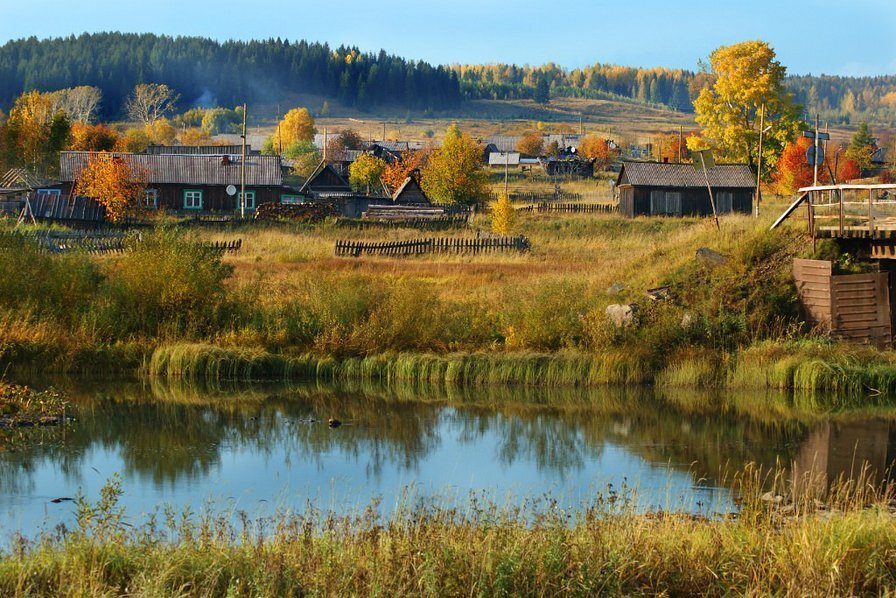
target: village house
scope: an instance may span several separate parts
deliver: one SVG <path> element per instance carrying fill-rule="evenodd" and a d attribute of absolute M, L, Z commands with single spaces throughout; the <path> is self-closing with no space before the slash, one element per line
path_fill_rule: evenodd
<path fill-rule="evenodd" d="M 681 163 L 637 162 L 624 162 L 616 182 L 620 214 L 627 217 L 643 215 L 692 216 L 712 215 L 713 211 L 704 173 L 691 164 Z M 717 210 L 720 214 L 735 212 L 750 213 L 757 180 L 747 164 L 719 164 L 707 171 Z"/>
<path fill-rule="evenodd" d="M 241 156 L 229 154 L 212 155 L 202 154 L 149 154 L 113 153 L 113 157 L 123 160 L 133 169 L 145 173 L 147 180 L 147 188 L 141 205 L 145 209 L 164 209 L 177 212 L 234 211 L 240 210 Z M 245 167 L 245 206 L 250 212 L 262 203 L 279 202 L 282 194 L 289 191 L 283 186 L 280 158 L 276 156 L 247 156 Z M 67 151 L 60 154 L 60 192 L 65 196 L 71 195 L 80 172 L 88 163 L 92 153 Z"/>

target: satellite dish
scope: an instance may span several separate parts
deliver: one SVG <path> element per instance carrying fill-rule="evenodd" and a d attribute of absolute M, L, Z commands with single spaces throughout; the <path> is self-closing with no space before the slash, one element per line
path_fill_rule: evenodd
<path fill-rule="evenodd" d="M 236 195 L 237 189 L 233 184 L 227 186 L 225 190 L 227 194 L 227 195 L 232 196 Z"/>

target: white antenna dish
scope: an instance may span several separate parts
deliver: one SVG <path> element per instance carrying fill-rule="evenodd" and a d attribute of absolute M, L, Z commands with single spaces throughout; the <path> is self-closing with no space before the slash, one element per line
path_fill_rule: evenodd
<path fill-rule="evenodd" d="M 227 195 L 232 196 L 236 195 L 237 189 L 233 184 L 227 186 L 225 190 L 227 194 Z"/>

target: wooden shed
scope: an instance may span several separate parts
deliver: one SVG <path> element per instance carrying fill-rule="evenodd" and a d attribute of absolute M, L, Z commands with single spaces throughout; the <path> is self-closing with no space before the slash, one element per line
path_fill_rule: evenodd
<path fill-rule="evenodd" d="M 617 179 L 620 213 L 627 217 L 643 215 L 691 216 L 712 214 L 712 206 L 703 171 L 696 170 L 692 164 L 652 162 L 624 162 Z M 707 171 L 718 213 L 751 213 L 756 180 L 751 168 L 745 164 L 719 164 Z"/>

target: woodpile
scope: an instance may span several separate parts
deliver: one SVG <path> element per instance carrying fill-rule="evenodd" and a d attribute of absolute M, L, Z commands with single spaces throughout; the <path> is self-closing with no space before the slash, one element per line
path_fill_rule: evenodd
<path fill-rule="evenodd" d="M 319 222 L 329 217 L 338 216 L 338 211 L 335 205 L 328 203 L 279 204 L 275 203 L 265 203 L 258 206 L 255 213 L 255 220 L 286 220 L 300 222 Z"/>
<path fill-rule="evenodd" d="M 370 205 L 367 210 L 362 215 L 362 219 L 379 220 L 412 220 L 433 219 L 442 218 L 446 216 L 445 208 L 432 206 L 390 205 Z"/>

